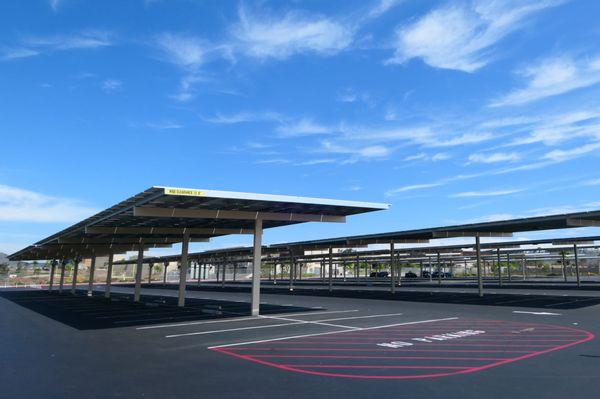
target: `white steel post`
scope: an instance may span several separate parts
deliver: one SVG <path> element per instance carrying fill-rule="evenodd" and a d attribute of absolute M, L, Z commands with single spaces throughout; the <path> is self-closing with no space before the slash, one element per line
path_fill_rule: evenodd
<path fill-rule="evenodd" d="M 252 316 L 259 316 L 260 312 L 260 295 L 261 273 L 262 242 L 263 224 L 261 219 L 256 219 L 254 229 L 253 252 L 253 261 L 252 284 L 251 313 Z"/>
<path fill-rule="evenodd" d="M 478 293 L 480 297 L 483 297 L 483 283 L 481 271 L 481 249 L 480 238 L 478 234 L 476 236 L 476 246 L 477 268 L 477 273 L 478 289 Z"/>
<path fill-rule="evenodd" d="M 329 250 L 329 265 L 328 288 L 329 292 L 332 292 L 332 271 L 333 265 L 332 252 L 332 248 L 330 245 Z"/>
<path fill-rule="evenodd" d="M 144 251 L 143 246 L 139 245 L 138 252 L 137 265 L 135 275 L 134 298 L 134 302 L 139 302 L 141 295 L 141 287 L 142 271 L 143 265 Z"/>
<path fill-rule="evenodd" d="M 54 280 L 55 269 L 56 267 L 57 262 L 54 258 L 51 263 L 50 279 L 49 282 L 48 291 L 52 291 Z"/>
<path fill-rule="evenodd" d="M 577 287 L 579 287 L 581 286 L 580 277 L 580 273 L 578 260 L 577 245 L 578 244 L 574 244 L 573 249 L 574 247 L 574 259 L 576 275 L 576 279 Z"/>
<path fill-rule="evenodd" d="M 67 259 L 62 259 L 61 262 L 61 269 L 59 283 L 59 293 L 62 293 L 64 284 L 65 270 L 65 266 L 67 262 Z"/>
<path fill-rule="evenodd" d="M 92 255 L 89 276 L 87 295 L 89 297 L 93 295 L 93 290 L 94 278 L 96 263 L 96 257 L 94 252 Z"/>
<path fill-rule="evenodd" d="M 79 261 L 77 254 L 74 259 L 73 271 L 72 276 L 72 281 L 71 294 L 75 295 L 76 291 L 77 283 L 78 267 Z"/>
<path fill-rule="evenodd" d="M 109 255 L 108 259 L 107 274 L 106 279 L 105 294 L 105 298 L 110 298 L 110 292 L 111 288 L 112 276 L 113 260 L 114 256 L 112 252 L 110 252 Z"/>
<path fill-rule="evenodd" d="M 497 248 L 497 257 L 498 275 L 499 287 L 502 287 L 502 280 L 501 261 L 500 252 L 500 248 Z"/>
<path fill-rule="evenodd" d="M 180 274 L 178 296 L 178 307 L 185 307 L 185 296 L 187 280 L 188 264 L 188 254 L 189 244 L 190 238 L 189 233 L 185 233 L 182 240 L 181 259 Z"/>
<path fill-rule="evenodd" d="M 395 259 L 394 252 L 395 248 L 394 245 L 394 241 L 390 242 L 390 279 L 391 283 L 390 288 L 391 293 L 394 294 L 395 292 L 395 286 L 394 275 L 395 263 L 394 265 Z"/>

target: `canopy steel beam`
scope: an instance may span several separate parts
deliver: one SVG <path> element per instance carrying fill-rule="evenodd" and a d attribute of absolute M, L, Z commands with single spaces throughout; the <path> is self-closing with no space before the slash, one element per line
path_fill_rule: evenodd
<path fill-rule="evenodd" d="M 241 229 L 225 228 L 187 228 L 165 227 L 85 227 L 85 234 L 113 234 L 111 235 L 126 234 L 155 235 L 176 235 L 181 236 L 187 233 L 191 236 L 198 235 L 217 235 L 240 234 L 253 234 L 253 230 L 240 228 Z"/>
<path fill-rule="evenodd" d="M 513 237 L 513 232 L 496 232 L 490 231 L 486 232 L 464 231 L 432 231 L 433 238 L 443 238 L 466 237 Z"/>
<path fill-rule="evenodd" d="M 264 212 L 239 211 L 225 210 L 193 209 L 171 208 L 147 207 L 134 207 L 133 212 L 135 217 L 157 217 L 180 218 L 217 219 L 248 220 L 288 221 L 297 222 L 332 222 L 343 223 L 347 220 L 345 216 L 318 214 L 286 213 Z"/>
<path fill-rule="evenodd" d="M 56 241 L 60 244 L 114 244 L 118 245 L 123 244 L 170 244 L 182 242 L 182 237 L 149 238 L 141 237 L 137 238 L 133 237 L 132 238 L 122 237 L 98 238 L 82 237 L 78 237 L 76 238 L 60 238 Z M 194 238 L 190 241 L 197 242 L 209 242 L 209 238 Z"/>
<path fill-rule="evenodd" d="M 579 218 L 567 218 L 567 225 L 571 227 L 600 227 L 600 220 L 581 219 Z"/>

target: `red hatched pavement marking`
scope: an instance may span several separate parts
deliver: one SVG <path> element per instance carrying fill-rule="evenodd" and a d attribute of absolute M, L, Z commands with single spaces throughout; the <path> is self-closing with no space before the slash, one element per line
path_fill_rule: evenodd
<path fill-rule="evenodd" d="M 287 371 L 320 376 L 367 379 L 407 379 L 430 378 L 472 373 L 542 355 L 546 353 L 560 350 L 589 341 L 595 337 L 592 333 L 577 328 L 534 323 L 493 320 L 452 318 L 370 328 L 259 341 L 210 347 L 209 349 L 237 358 Z"/>

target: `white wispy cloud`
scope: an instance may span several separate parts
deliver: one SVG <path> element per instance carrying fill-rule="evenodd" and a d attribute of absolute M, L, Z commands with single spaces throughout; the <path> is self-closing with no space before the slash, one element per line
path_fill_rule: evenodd
<path fill-rule="evenodd" d="M 452 194 L 449 197 L 458 198 L 485 197 L 489 197 L 504 196 L 513 194 L 518 193 L 524 191 L 524 189 L 505 189 L 503 190 L 477 191 L 469 191 Z"/>
<path fill-rule="evenodd" d="M 113 33 L 108 31 L 96 30 L 88 30 L 79 33 L 67 35 L 60 35 L 40 37 L 30 37 L 24 40 L 24 43 L 31 48 L 54 50 L 90 49 L 109 46 L 113 45 Z"/>
<path fill-rule="evenodd" d="M 598 178 L 594 179 L 588 180 L 583 183 L 583 185 L 588 186 L 599 186 L 600 184 L 600 178 Z"/>
<path fill-rule="evenodd" d="M 446 153 L 436 153 L 432 155 L 429 155 L 425 153 L 417 153 L 417 154 L 406 156 L 406 157 L 402 159 L 407 162 L 414 161 L 432 161 L 434 162 L 446 160 L 451 158 L 452 156 L 450 154 Z"/>
<path fill-rule="evenodd" d="M 36 56 L 40 54 L 40 51 L 34 49 L 28 48 L 9 48 L 4 51 L 2 58 L 6 60 L 11 60 L 15 59 L 26 58 Z"/>
<path fill-rule="evenodd" d="M 8 221 L 42 223 L 69 222 L 77 221 L 95 214 L 97 210 L 84 204 L 79 201 L 71 199 L 45 195 L 40 193 L 11 186 L 0 184 L 0 221 Z"/>
<path fill-rule="evenodd" d="M 123 84 L 123 82 L 119 80 L 108 78 L 110 79 L 105 79 L 101 84 L 102 89 L 106 92 L 111 92 L 117 90 L 121 88 Z"/>
<path fill-rule="evenodd" d="M 491 133 L 485 132 L 483 133 L 468 133 L 447 138 L 443 136 L 436 136 L 435 138 L 424 140 L 423 144 L 427 146 L 436 147 L 443 147 L 462 146 L 462 145 L 479 143 L 490 140 L 494 137 Z"/>
<path fill-rule="evenodd" d="M 563 55 L 544 59 L 517 72 L 525 81 L 525 87 L 515 90 L 491 102 L 492 107 L 521 105 L 548 97 L 562 94 L 574 90 L 600 84 L 600 56 L 574 58 L 570 56 Z"/>
<path fill-rule="evenodd" d="M 6 60 L 11 60 L 30 57 L 54 52 L 81 49 L 91 49 L 112 46 L 114 43 L 114 34 L 108 31 L 94 30 L 87 30 L 78 33 L 48 36 L 33 36 L 25 38 L 14 46 L 6 47 L 2 52 L 1 59 Z"/>
<path fill-rule="evenodd" d="M 346 146 L 337 144 L 330 141 L 322 141 L 320 151 L 323 152 L 337 154 L 348 154 L 354 157 L 346 162 L 352 162 L 361 159 L 379 159 L 388 157 L 391 153 L 390 148 L 378 145 L 355 147 Z"/>
<path fill-rule="evenodd" d="M 521 155 L 517 153 L 513 152 L 508 153 L 504 152 L 497 152 L 495 153 L 479 153 L 471 154 L 468 158 L 469 162 L 476 163 L 487 163 L 510 162 L 515 162 L 521 160 Z"/>
<path fill-rule="evenodd" d="M 351 44 L 353 35 L 352 30 L 343 24 L 333 19 L 298 11 L 289 11 L 283 15 L 277 15 L 264 11 L 254 13 L 241 6 L 238 11 L 239 21 L 233 27 L 231 31 L 236 47 L 245 54 L 251 57 L 261 59 L 284 59 L 296 54 L 313 53 L 324 55 L 331 55 L 340 52 Z"/>
<path fill-rule="evenodd" d="M 408 162 L 411 161 L 415 161 L 424 160 L 428 158 L 428 155 L 425 153 L 418 153 L 416 154 L 410 155 L 405 157 L 403 160 Z"/>
<path fill-rule="evenodd" d="M 192 70 L 196 70 L 202 65 L 205 60 L 206 49 L 207 45 L 201 40 L 195 37 L 184 35 L 179 35 L 172 33 L 164 33 L 159 35 L 156 41 L 159 48 L 163 53 L 166 61 L 170 62 L 178 66 Z"/>
<path fill-rule="evenodd" d="M 337 101 L 344 103 L 353 103 L 360 102 L 370 107 L 375 107 L 375 102 L 372 97 L 368 92 L 359 92 L 354 89 L 350 88 L 346 88 L 339 92 L 336 98 Z"/>
<path fill-rule="evenodd" d="M 217 113 L 212 116 L 201 116 L 201 119 L 206 122 L 217 124 L 235 124 L 251 122 L 257 122 L 268 121 L 281 122 L 287 118 L 278 113 L 269 111 L 261 112 L 242 111 L 237 113 L 227 114 Z"/>
<path fill-rule="evenodd" d="M 419 58 L 429 65 L 437 68 L 452 69 L 467 72 L 473 72 L 488 64 L 493 57 L 492 52 L 493 46 L 511 33 L 521 28 L 532 14 L 564 2 L 559 0 L 499 1 L 474 0 L 468 1 L 454 2 L 433 10 L 412 24 L 399 27 L 396 31 L 395 42 L 395 54 L 387 63 L 402 63 L 413 58 Z"/>
<path fill-rule="evenodd" d="M 395 194 L 407 192 L 411 191 L 437 187 L 443 185 L 443 183 L 439 182 L 435 182 L 433 183 L 429 183 L 415 184 L 402 186 L 392 190 L 389 190 L 386 194 L 386 196 L 390 196 Z"/>
<path fill-rule="evenodd" d="M 390 10 L 404 1 L 405 0 L 379 0 L 368 12 L 367 16 L 370 18 L 376 18 L 384 14 Z"/>
<path fill-rule="evenodd" d="M 49 0 L 49 4 L 53 11 L 57 11 L 59 7 L 64 0 Z"/>
<path fill-rule="evenodd" d="M 529 125 L 526 130 L 527 134 L 521 134 L 509 142 L 507 146 L 513 146 L 540 143 L 549 146 L 559 145 L 565 142 L 579 138 L 587 138 L 596 139 L 600 137 L 600 110 L 586 109 L 538 117 L 537 122 Z"/>
<path fill-rule="evenodd" d="M 296 121 L 284 123 L 276 128 L 276 132 L 283 137 L 294 137 L 311 135 L 315 135 L 330 134 L 336 131 L 335 129 L 315 122 L 311 119 L 305 118 Z"/>
<path fill-rule="evenodd" d="M 304 161 L 296 163 L 297 166 L 310 166 L 328 164 L 334 163 L 338 162 L 338 160 L 331 158 L 322 158 L 320 159 L 316 159 Z"/>
<path fill-rule="evenodd" d="M 541 158 L 556 162 L 561 162 L 566 161 L 583 156 L 599 149 L 600 149 L 600 142 L 596 142 L 592 143 L 589 143 L 576 147 L 568 149 L 559 149 L 551 151 L 546 154 Z"/>
<path fill-rule="evenodd" d="M 152 129 L 161 130 L 180 129 L 184 127 L 185 126 L 181 124 L 173 121 L 167 120 L 161 120 L 163 121 L 153 122 L 148 122 L 141 125 L 139 124 L 133 124 L 130 126 L 135 127 L 146 127 Z"/>
<path fill-rule="evenodd" d="M 271 159 L 260 159 L 254 162 L 257 164 L 286 164 L 290 163 L 290 160 L 288 159 L 278 158 L 275 158 Z"/>
<path fill-rule="evenodd" d="M 160 35 L 156 38 L 156 44 L 158 48 L 162 53 L 162 59 L 175 65 L 185 72 L 179 83 L 179 90 L 170 97 L 180 102 L 186 102 L 192 99 L 195 94 L 195 84 L 203 80 L 200 74 L 200 68 L 206 60 L 207 54 L 209 51 L 208 45 L 203 41 L 196 37 L 167 32 Z"/>

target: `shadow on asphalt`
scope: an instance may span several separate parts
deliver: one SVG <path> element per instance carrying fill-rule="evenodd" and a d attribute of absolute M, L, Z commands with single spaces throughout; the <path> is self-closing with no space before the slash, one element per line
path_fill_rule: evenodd
<path fill-rule="evenodd" d="M 135 326 L 215 319 L 231 317 L 250 316 L 250 304 L 247 302 L 186 298 L 186 305 L 183 309 L 177 306 L 177 298 L 166 296 L 154 296 L 142 295 L 141 302 L 135 304 L 132 300 L 132 295 L 113 293 L 111 299 L 105 299 L 102 293 L 98 292 L 92 297 L 85 296 L 85 291 L 78 290 L 77 295 L 73 296 L 68 292 L 59 293 L 38 290 L 9 289 L 11 290 L 0 290 L 0 297 L 47 317 L 80 330 L 102 329 Z M 318 309 L 310 308 L 261 304 L 260 309 L 261 314 L 275 314 L 313 311 Z"/>
<path fill-rule="evenodd" d="M 413 291 L 398 291 L 393 295 L 389 291 L 371 290 L 359 290 L 336 288 L 330 293 L 326 288 L 306 288 L 296 286 L 291 293 L 285 284 L 281 284 L 277 287 L 264 285 L 260 288 L 262 293 L 286 295 L 301 295 L 325 297 L 352 298 L 360 299 L 391 300 L 414 302 L 441 303 L 492 306 L 522 307 L 548 309 L 574 309 L 592 306 L 600 304 L 600 296 L 580 296 L 520 294 L 511 293 L 501 294 L 485 294 L 482 298 L 475 293 L 444 292 L 442 287 L 439 292 Z M 214 284 L 188 285 L 187 290 L 223 292 L 250 292 L 250 287 L 242 283 L 223 287 Z M 177 289 L 177 285 L 143 284 L 143 288 Z"/>

